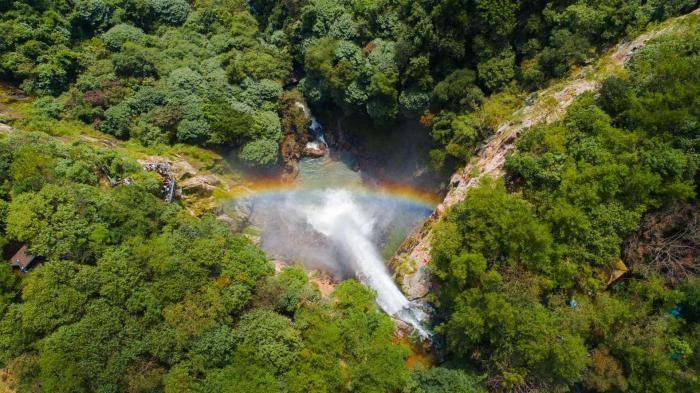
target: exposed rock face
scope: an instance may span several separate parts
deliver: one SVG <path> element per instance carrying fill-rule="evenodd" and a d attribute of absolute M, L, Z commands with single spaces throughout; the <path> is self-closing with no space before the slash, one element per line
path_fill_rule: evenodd
<path fill-rule="evenodd" d="M 638 37 L 632 41 L 619 44 L 609 52 L 607 60 L 596 73 L 593 66 L 588 66 L 576 73 L 575 79 L 568 82 L 563 86 L 555 86 L 540 92 L 529 101 L 527 105 L 513 114 L 511 121 L 501 125 L 493 136 L 482 145 L 467 165 L 453 174 L 450 181 L 450 188 L 442 203 L 438 205 L 430 219 L 405 240 L 390 262 L 394 266 L 408 267 L 408 271 L 397 270 L 397 279 L 407 297 L 411 300 L 423 299 L 429 292 L 431 279 L 426 267 L 431 258 L 432 224 L 440 219 L 449 208 L 465 200 L 470 189 L 478 185 L 484 177 L 497 178 L 503 176 L 506 157 L 515 150 L 515 142 L 524 131 L 537 124 L 553 122 L 561 118 L 576 98 L 585 92 L 598 90 L 602 78 L 611 72 L 624 66 L 634 51 L 642 47 L 645 43 L 669 30 L 670 26 L 666 26 Z M 583 77 L 588 74 L 592 75 L 589 80 Z M 697 9 L 694 14 L 700 13 Z"/>
<path fill-rule="evenodd" d="M 198 174 L 181 181 L 179 184 L 182 190 L 183 195 L 194 195 L 202 197 L 208 197 L 212 195 L 214 191 L 221 183 L 219 178 L 210 174 Z"/>
<path fill-rule="evenodd" d="M 302 146 L 297 140 L 297 134 L 290 133 L 285 135 L 284 139 L 280 147 L 280 152 L 285 165 L 284 169 L 283 178 L 284 181 L 293 181 L 297 176 L 299 171 L 298 166 L 298 161 L 302 155 Z"/>
<path fill-rule="evenodd" d="M 234 232 L 238 232 L 241 228 L 241 224 L 240 220 L 237 220 L 234 218 L 225 213 L 221 212 L 215 217 L 219 220 L 227 224 L 230 229 Z"/>
<path fill-rule="evenodd" d="M 196 176 L 198 172 L 188 161 L 182 160 L 178 160 L 171 163 L 171 171 L 173 175 L 174 175 L 178 182 L 181 182 L 192 177 Z"/>
<path fill-rule="evenodd" d="M 185 207 L 192 215 L 199 215 L 207 211 L 216 210 L 217 204 L 214 191 L 226 192 L 231 189 L 232 185 L 231 181 L 209 172 L 204 169 L 200 170 L 191 162 L 181 157 L 169 158 L 158 156 L 149 156 L 138 161 L 146 170 L 156 170 L 177 188 L 173 190 L 171 198 L 179 198 L 185 203 Z"/>
<path fill-rule="evenodd" d="M 514 116 L 523 119 L 516 123 L 510 122 L 501 125 L 493 136 L 477 150 L 475 156 L 468 165 L 452 175 L 448 192 L 442 203 L 438 205 L 430 219 L 404 242 L 393 259 L 404 258 L 404 264 L 413 263 L 416 267 L 412 273 L 405 274 L 399 277 L 402 289 L 410 300 L 420 299 L 428 294 L 430 287 L 430 280 L 426 265 L 430 262 L 431 254 L 432 224 L 440 219 L 449 208 L 465 200 L 469 189 L 477 186 L 484 177 L 497 178 L 503 176 L 503 169 L 506 158 L 515 148 L 515 142 L 522 132 L 534 125 L 544 122 L 551 122 L 559 119 L 576 97 L 584 93 L 598 88 L 599 82 L 581 79 L 573 81 L 559 90 L 548 94 L 556 99 L 557 107 L 550 107 L 541 99 L 534 104 L 520 109 Z M 547 97 L 547 93 L 538 95 Z"/>

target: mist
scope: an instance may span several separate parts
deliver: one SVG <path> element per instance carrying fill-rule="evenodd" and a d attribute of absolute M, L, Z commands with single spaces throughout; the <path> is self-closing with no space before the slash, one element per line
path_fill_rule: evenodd
<path fill-rule="evenodd" d="M 380 252 L 397 231 L 402 232 L 397 235 L 401 238 L 431 213 L 429 207 L 388 196 L 354 193 L 346 189 L 333 188 L 299 191 L 291 191 L 253 196 L 236 201 L 249 212 L 248 222 L 261 230 L 261 246 L 271 258 L 288 263 L 301 262 L 306 268 L 320 270 L 333 276 L 338 281 L 350 278 L 355 278 L 377 291 L 377 303 L 387 314 L 398 317 L 416 327 L 422 335 L 427 334 L 420 325 L 423 315 L 417 310 L 413 310 L 410 303 L 396 285 L 389 270 L 386 266 Z"/>

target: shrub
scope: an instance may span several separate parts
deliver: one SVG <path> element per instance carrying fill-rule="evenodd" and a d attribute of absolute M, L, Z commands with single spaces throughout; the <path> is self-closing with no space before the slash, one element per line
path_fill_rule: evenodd
<path fill-rule="evenodd" d="M 112 51 L 119 51 L 125 43 L 130 41 L 137 42 L 143 37 L 143 30 L 128 24 L 123 23 L 115 26 L 110 29 L 101 36 L 106 46 Z"/>
<path fill-rule="evenodd" d="M 34 108 L 41 114 L 47 116 L 51 118 L 58 119 L 64 108 L 63 104 L 58 101 L 52 97 L 43 97 L 38 99 L 34 103 Z"/>
<path fill-rule="evenodd" d="M 186 119 L 178 123 L 177 132 L 177 137 L 178 141 L 189 143 L 201 143 L 205 141 L 209 135 L 210 129 L 209 125 L 206 121 L 199 119 L 190 120 Z"/>
<path fill-rule="evenodd" d="M 190 4 L 185 0 L 150 0 L 151 7 L 157 19 L 167 24 L 177 25 L 181 24 L 186 20 L 191 8 Z"/>
<path fill-rule="evenodd" d="M 275 141 L 267 139 L 257 139 L 245 145 L 239 153 L 239 158 L 245 162 L 254 165 L 258 165 L 267 166 L 273 164 L 277 161 L 279 145 Z"/>
<path fill-rule="evenodd" d="M 129 126 L 131 123 L 132 112 L 128 105 L 121 103 L 112 107 L 111 107 L 105 111 L 105 119 L 100 124 L 100 130 L 106 133 L 111 134 L 120 138 L 128 138 L 129 134 Z"/>
<path fill-rule="evenodd" d="M 131 42 L 127 42 L 122 45 L 122 50 L 112 56 L 112 61 L 116 74 L 125 77 L 142 77 L 157 76 L 158 74 L 155 64 L 155 60 L 150 52 L 146 48 Z"/>

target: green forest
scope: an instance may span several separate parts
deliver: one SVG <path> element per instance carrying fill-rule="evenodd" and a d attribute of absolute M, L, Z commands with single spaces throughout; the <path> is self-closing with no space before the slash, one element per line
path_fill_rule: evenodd
<path fill-rule="evenodd" d="M 396 336 L 395 321 L 376 306 L 374 290 L 353 279 L 338 284 L 329 296 L 323 294 L 300 264 L 278 270 L 258 245 L 209 213 L 193 215 L 182 203 L 163 202 L 162 176 L 144 170 L 132 155 L 76 137 L 84 132 L 153 151 L 182 146 L 229 153 L 248 170 L 283 168 L 313 137 L 299 101 L 326 117 L 349 116 L 369 122 L 378 133 L 403 121 L 419 122 L 429 137 L 429 172 L 444 179 L 466 163 L 507 117 L 543 91 L 596 61 L 613 46 L 699 8 L 698 0 L 0 0 L 0 89 L 21 91 L 29 102 L 17 109 L 0 101 L 0 125 L 9 124 L 13 131 L 0 131 L 0 245 L 6 250 L 22 244 L 42 260 L 26 272 L 0 262 L 0 392 L 266 392 L 394 392 L 398 393 L 573 392 L 700 392 L 700 15 L 690 15 L 633 51 L 623 70 L 601 76 L 600 88 L 580 95 L 559 118 L 529 127 L 515 142 L 516 150 L 505 159 L 502 179 L 484 179 L 431 226 L 431 260 L 427 268 L 435 281 L 428 298 L 434 309 L 431 364 L 411 366 L 412 348 Z"/>

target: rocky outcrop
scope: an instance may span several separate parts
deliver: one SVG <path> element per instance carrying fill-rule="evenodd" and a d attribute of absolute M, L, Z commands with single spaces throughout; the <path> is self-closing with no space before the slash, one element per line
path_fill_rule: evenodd
<path fill-rule="evenodd" d="M 192 161 L 176 155 L 171 157 L 153 156 L 148 156 L 138 161 L 146 170 L 157 170 L 165 179 L 171 179 L 174 187 L 172 194 L 172 198 L 179 198 L 183 203 L 185 208 L 193 215 L 200 215 L 205 212 L 217 212 L 218 203 L 217 198 L 228 193 L 237 183 L 225 175 L 225 164 L 222 175 L 214 173 L 206 168 L 197 167 L 197 161 Z M 222 167 L 221 162 L 214 162 L 213 167 Z"/>
<path fill-rule="evenodd" d="M 216 188 L 221 185 L 221 180 L 217 177 L 211 174 L 196 174 L 179 183 L 183 196 L 211 197 Z"/>
<path fill-rule="evenodd" d="M 481 146 L 466 166 L 453 174 L 450 181 L 450 187 L 442 203 L 438 205 L 429 220 L 406 239 L 390 262 L 395 268 L 397 280 L 408 298 L 414 300 L 425 297 L 430 291 L 430 278 L 426 265 L 430 263 L 431 254 L 432 224 L 440 219 L 449 208 L 465 200 L 470 189 L 478 185 L 484 177 L 497 178 L 503 176 L 506 157 L 515 150 L 515 142 L 525 130 L 537 124 L 553 122 L 561 118 L 573 101 L 583 93 L 596 90 L 604 77 L 621 68 L 634 52 L 650 40 L 661 35 L 673 27 L 672 21 L 655 30 L 640 36 L 631 41 L 622 43 L 613 48 L 597 67 L 590 65 L 580 70 L 569 80 L 533 95 L 529 103 L 511 116 L 512 120 L 501 125 L 492 137 Z M 696 15 L 700 10 L 692 12 Z"/>

